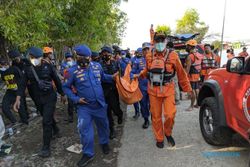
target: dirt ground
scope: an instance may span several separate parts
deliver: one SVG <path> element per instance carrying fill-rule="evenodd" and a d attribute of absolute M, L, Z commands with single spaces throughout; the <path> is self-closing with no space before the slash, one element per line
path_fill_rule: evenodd
<path fill-rule="evenodd" d="M 64 137 L 53 140 L 51 144 L 51 157 L 43 159 L 37 156 L 37 153 L 41 147 L 42 137 L 42 132 L 41 117 L 39 116 L 32 121 L 28 126 L 17 127 L 17 133 L 11 137 L 7 137 L 5 141 L 9 143 L 13 144 L 13 148 L 10 154 L 2 159 L 0 159 L 0 166 L 3 167 L 74 167 L 81 157 L 81 154 L 72 153 L 66 150 L 66 148 L 76 143 L 80 143 L 78 132 L 76 124 L 77 120 L 74 117 L 74 123 L 69 123 L 65 121 L 67 117 L 66 106 L 64 105 L 58 105 L 57 108 L 57 117 L 59 121 L 58 125 Z M 101 150 L 98 143 L 98 137 L 95 131 L 95 147 L 96 155 L 94 161 L 88 166 L 93 167 L 117 167 L 117 161 L 118 151 L 121 145 L 119 140 L 121 139 L 123 126 L 116 126 L 117 134 L 117 138 L 110 141 L 111 154 L 107 155 L 104 155 Z"/>

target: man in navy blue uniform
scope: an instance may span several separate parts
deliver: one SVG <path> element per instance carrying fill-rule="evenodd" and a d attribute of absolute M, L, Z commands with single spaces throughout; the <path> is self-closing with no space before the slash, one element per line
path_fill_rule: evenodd
<path fill-rule="evenodd" d="M 98 62 L 99 64 L 100 60 L 100 56 L 98 52 L 96 52 L 92 51 L 91 60 L 91 61 Z"/>
<path fill-rule="evenodd" d="M 138 107 L 137 110 L 139 110 L 139 103 L 142 116 L 144 119 L 144 123 L 142 127 L 145 129 L 147 129 L 149 125 L 149 97 L 147 91 L 148 80 L 139 78 L 139 87 L 143 95 L 143 97 L 141 101 L 135 105 L 134 104 L 135 108 Z M 146 61 L 145 57 L 148 52 L 150 47 L 150 43 L 143 43 L 142 48 L 138 48 L 137 50 L 138 54 L 135 57 L 133 61 L 132 69 L 131 73 L 134 74 L 138 74 L 146 68 Z"/>
<path fill-rule="evenodd" d="M 60 70 L 61 75 L 64 77 L 67 70 L 68 69 L 76 65 L 76 63 L 74 59 L 73 58 L 73 54 L 70 52 L 66 52 L 65 55 L 65 60 L 66 61 L 62 62 Z M 68 98 L 67 97 L 68 103 L 68 120 L 66 120 L 70 123 L 74 122 L 73 121 L 73 115 L 75 114 L 73 114 L 75 110 L 75 106 L 73 102 Z M 74 90 L 73 86 L 72 89 Z"/>
<path fill-rule="evenodd" d="M 102 85 L 101 82 L 113 82 L 113 78 L 118 74 L 110 75 L 104 74 L 103 70 L 100 64 L 95 62 L 91 62 L 91 51 L 88 46 L 84 45 L 77 45 L 74 49 L 77 56 L 77 66 L 69 69 L 63 85 L 63 89 L 67 96 L 77 105 L 78 123 L 78 127 L 80 135 L 81 144 L 83 145 L 82 149 L 83 155 L 81 159 L 78 163 L 78 166 L 86 166 L 94 157 L 94 130 L 92 122 L 93 120 L 95 123 L 97 128 L 99 139 L 99 143 L 101 146 L 104 154 L 109 154 L 109 127 L 107 115 L 107 105 L 105 101 Z M 71 88 L 72 84 L 76 89 L 77 93 L 73 93 Z"/>

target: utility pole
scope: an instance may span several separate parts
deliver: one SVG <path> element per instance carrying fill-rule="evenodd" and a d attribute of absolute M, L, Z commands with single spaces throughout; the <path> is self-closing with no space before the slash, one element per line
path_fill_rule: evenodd
<path fill-rule="evenodd" d="M 224 39 L 224 33 L 225 19 L 226 14 L 227 0 L 225 0 L 224 5 L 224 11 L 223 22 L 222 29 L 221 42 L 221 47 L 220 58 L 222 57 L 223 45 L 224 40 L 223 42 Z"/>

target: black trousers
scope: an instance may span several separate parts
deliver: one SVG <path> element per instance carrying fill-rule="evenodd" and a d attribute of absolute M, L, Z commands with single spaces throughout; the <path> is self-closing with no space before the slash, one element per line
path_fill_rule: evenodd
<path fill-rule="evenodd" d="M 51 93 L 44 95 L 35 96 L 35 99 L 37 103 L 38 110 L 43 118 L 43 123 L 42 121 L 43 129 L 43 147 L 48 148 L 50 147 L 50 143 L 52 136 L 53 133 L 57 133 L 59 130 L 59 129 L 56 125 L 56 123 L 54 117 L 55 108 L 56 106 L 57 96 L 55 92 L 51 92 Z"/>
<path fill-rule="evenodd" d="M 113 87 L 113 88 L 106 89 L 106 87 L 104 91 L 105 93 L 105 100 L 108 105 L 107 110 L 108 119 L 109 121 L 109 125 L 110 129 L 113 129 L 114 125 L 114 121 L 112 113 L 113 110 L 113 112 L 118 118 L 122 118 L 123 117 L 123 113 L 121 109 L 120 108 L 119 97 L 117 89 Z"/>
<path fill-rule="evenodd" d="M 68 98 L 67 97 L 68 103 L 68 115 L 73 117 L 74 110 L 75 112 L 76 110 L 76 106 L 73 101 Z"/>
<path fill-rule="evenodd" d="M 36 91 L 32 89 L 30 85 L 27 85 L 27 89 L 29 94 L 35 105 L 38 111 L 38 104 L 36 96 L 37 96 L 36 93 Z M 40 111 L 39 110 L 39 112 L 40 112 Z"/>
<path fill-rule="evenodd" d="M 11 122 L 12 123 L 16 123 L 17 121 L 15 117 L 11 111 L 11 106 L 15 103 L 16 99 L 16 93 L 15 91 L 7 90 L 3 98 L 2 103 L 2 110 L 5 115 Z M 19 113 L 20 119 L 22 123 L 28 124 L 28 114 L 26 109 L 25 108 L 24 95 L 22 98 L 21 96 L 20 107 L 18 113 Z"/>

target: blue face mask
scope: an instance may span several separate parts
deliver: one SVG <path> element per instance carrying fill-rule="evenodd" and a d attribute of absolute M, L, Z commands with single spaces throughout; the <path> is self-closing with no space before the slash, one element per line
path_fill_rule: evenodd
<path fill-rule="evenodd" d="M 161 43 L 156 43 L 155 46 L 156 51 L 161 52 L 163 52 L 166 47 L 166 44 L 163 42 L 159 42 Z"/>

